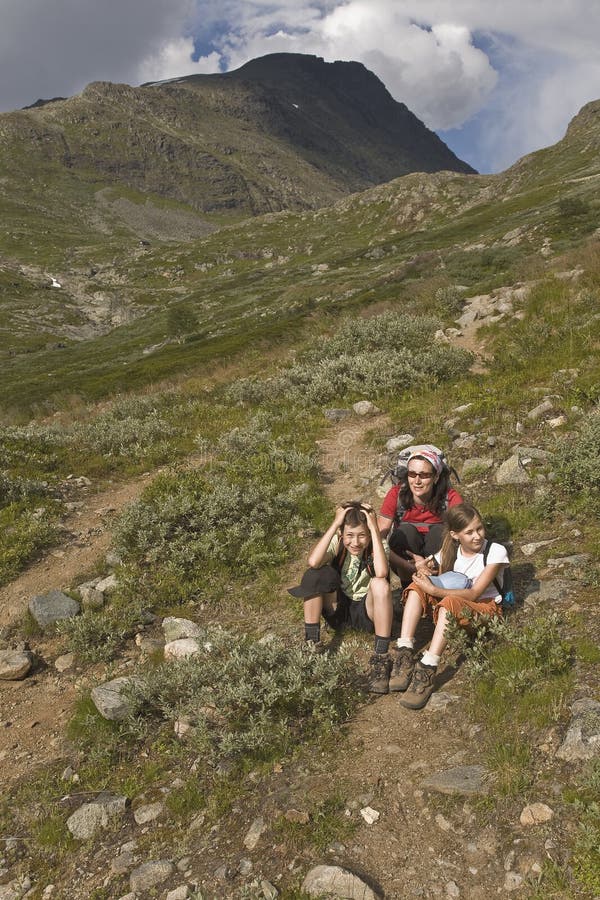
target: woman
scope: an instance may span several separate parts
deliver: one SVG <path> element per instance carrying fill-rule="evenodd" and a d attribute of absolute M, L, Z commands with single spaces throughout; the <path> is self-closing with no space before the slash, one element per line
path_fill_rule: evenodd
<path fill-rule="evenodd" d="M 405 586 L 410 582 L 417 568 L 429 557 L 440 549 L 443 535 L 443 516 L 446 510 L 462 502 L 462 497 L 450 485 L 450 472 L 440 452 L 432 445 L 422 445 L 414 447 L 408 459 L 405 477 L 386 494 L 379 513 L 378 524 L 382 537 L 387 537 L 390 550 L 390 565 Z"/>

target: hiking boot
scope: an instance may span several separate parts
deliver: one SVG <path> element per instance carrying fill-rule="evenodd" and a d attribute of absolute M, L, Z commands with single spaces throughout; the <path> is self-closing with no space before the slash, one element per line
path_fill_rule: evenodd
<path fill-rule="evenodd" d="M 394 647 L 393 662 L 389 683 L 389 690 L 394 692 L 401 691 L 406 691 L 410 684 L 415 666 L 415 659 L 413 650 L 408 647 Z"/>
<path fill-rule="evenodd" d="M 434 690 L 434 679 L 436 672 L 436 667 L 424 664 L 418 660 L 415 665 L 412 679 L 409 688 L 399 702 L 402 706 L 412 709 L 420 709 L 425 706 Z"/>
<path fill-rule="evenodd" d="M 389 689 L 389 679 L 392 662 L 387 654 L 377 653 L 373 653 L 369 661 L 370 668 L 369 677 L 369 691 L 378 694 L 387 694 Z"/>

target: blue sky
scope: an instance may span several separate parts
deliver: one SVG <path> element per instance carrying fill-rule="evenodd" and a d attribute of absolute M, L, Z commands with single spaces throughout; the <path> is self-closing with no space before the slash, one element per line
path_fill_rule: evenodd
<path fill-rule="evenodd" d="M 584 103 L 600 98 L 600 3 L 596 0 L 475 0 L 207 0 L 55 0 L 0 0 L 0 111 L 15 109 L 41 98 L 72 96 L 95 79 L 136 84 L 194 73 L 208 73 L 236 68 L 254 57 L 281 51 L 313 53 L 327 60 L 359 60 L 379 76 L 395 99 L 403 102 L 461 157 L 482 172 L 501 171 L 525 154 L 560 140 L 569 122 Z"/>

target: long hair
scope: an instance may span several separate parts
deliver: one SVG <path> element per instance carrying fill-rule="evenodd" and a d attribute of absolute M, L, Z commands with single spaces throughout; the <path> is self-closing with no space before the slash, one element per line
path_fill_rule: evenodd
<path fill-rule="evenodd" d="M 472 504 L 464 502 L 448 509 L 444 516 L 444 534 L 440 554 L 440 572 L 451 571 L 456 560 L 458 549 L 458 542 L 452 538 L 451 532 L 460 532 L 470 524 L 475 517 L 483 521 L 480 513 Z"/>
<path fill-rule="evenodd" d="M 444 511 L 445 500 L 450 486 L 450 471 L 444 466 L 441 471 L 437 480 L 433 485 L 432 495 L 425 505 L 423 506 L 432 513 L 441 518 Z M 408 476 L 401 483 L 400 492 L 399 492 L 401 504 L 405 510 L 412 509 L 415 505 L 412 493 L 409 485 Z M 424 457 L 414 456 L 428 463 L 433 471 L 433 466 L 429 460 Z"/>

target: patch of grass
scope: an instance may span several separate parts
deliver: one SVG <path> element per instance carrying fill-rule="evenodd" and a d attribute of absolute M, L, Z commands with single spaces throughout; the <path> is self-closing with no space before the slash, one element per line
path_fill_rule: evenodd
<path fill-rule="evenodd" d="M 167 795 L 166 802 L 167 807 L 172 815 L 179 819 L 186 819 L 206 807 L 206 795 L 204 790 L 199 783 L 197 778 L 192 777 L 188 778 L 184 785 L 173 790 Z"/>
<path fill-rule="evenodd" d="M 37 510 L 32 508 L 31 503 L 12 503 L 0 510 L 0 586 L 15 577 L 26 563 L 30 561 L 56 541 L 57 533 L 55 526 L 56 514 L 54 510 L 42 507 L 42 514 L 38 515 Z"/>
<path fill-rule="evenodd" d="M 512 796 L 522 791 L 532 779 L 533 747 L 537 730 L 548 727 L 559 720 L 573 683 L 571 647 L 561 638 L 559 617 L 550 615 L 529 620 L 523 625 L 512 619 L 478 617 L 471 622 L 471 637 L 453 621 L 447 631 L 450 646 L 466 656 L 473 715 L 486 723 L 489 746 L 488 756 L 497 778 L 499 792 Z"/>
<path fill-rule="evenodd" d="M 345 815 L 345 803 L 339 792 L 321 800 L 313 806 L 309 813 L 309 819 L 306 823 L 290 821 L 284 816 L 280 816 L 275 822 L 273 828 L 275 834 L 279 840 L 285 842 L 295 853 L 302 852 L 308 849 L 323 854 L 334 841 L 345 842 L 351 839 L 358 827 L 358 821 Z"/>
<path fill-rule="evenodd" d="M 600 895 L 600 803 L 597 799 L 600 795 L 600 760 L 595 760 L 589 764 L 578 780 L 573 791 L 567 797 L 576 810 L 579 827 L 573 850 L 572 869 L 576 882 L 594 896 Z"/>

